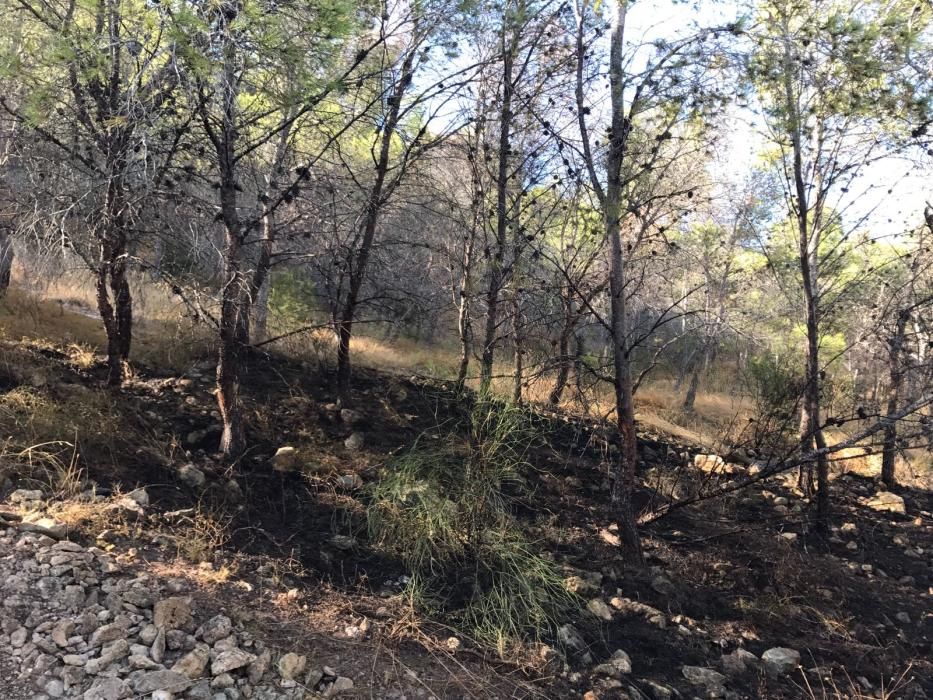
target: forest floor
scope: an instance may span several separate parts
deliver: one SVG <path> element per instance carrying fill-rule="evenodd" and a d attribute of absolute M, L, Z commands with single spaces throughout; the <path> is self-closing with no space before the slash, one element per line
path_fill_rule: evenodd
<path fill-rule="evenodd" d="M 880 489 L 871 477 L 841 473 L 834 480 L 834 534 L 828 539 L 816 538 L 807 527 L 809 504 L 782 475 L 731 495 L 679 510 L 642 526 L 648 567 L 641 571 L 623 567 L 597 423 L 561 412 L 540 411 L 535 418 L 543 439 L 529 456 L 525 492 L 515 511 L 527 537 L 572 580 L 584 606 L 572 622 L 587 645 L 555 663 L 535 654 L 503 660 L 405 596 L 405 567 L 367 540 L 366 492 L 398 455 L 417 441 L 448 441 L 466 414 L 452 386 L 440 380 L 360 368 L 354 377 L 353 421 L 341 416 L 333 386 L 319 368 L 281 356 L 256 354 L 243 385 L 251 449 L 236 465 L 223 465 L 213 454 L 219 434 L 210 355 L 183 362 L 139 364 L 123 391 L 103 388 L 104 366 L 90 339 L 74 344 L 23 332 L 0 319 L 6 330 L 0 364 L 0 429 L 6 442 L 0 467 L 0 509 L 30 521 L 40 514 L 60 524 L 77 544 L 102 546 L 138 574 L 183 580 L 203 611 L 236 610 L 252 636 L 276 648 L 295 650 L 352 678 L 354 687 L 341 698 L 630 698 L 713 697 L 754 698 L 933 697 L 933 493 L 919 488 L 900 488 L 905 513 L 875 510 L 870 501 Z M 693 465 L 702 446 L 643 424 L 640 475 L 690 485 L 711 479 Z M 758 659 L 745 664 L 732 652 L 741 648 L 757 656 L 776 646 L 800 652 L 800 668 L 771 674 Z M 285 445 L 301 453 L 302 470 L 283 473 L 272 470 L 274 453 Z M 137 487 L 148 493 L 144 514 L 108 507 Z M 607 673 L 604 664 L 619 649 L 631 659 L 631 673 Z M 42 500 L 26 504 L 3 501 L 15 489 L 41 489 Z M 656 505 L 657 493 L 645 486 L 639 490 L 641 508 Z"/>

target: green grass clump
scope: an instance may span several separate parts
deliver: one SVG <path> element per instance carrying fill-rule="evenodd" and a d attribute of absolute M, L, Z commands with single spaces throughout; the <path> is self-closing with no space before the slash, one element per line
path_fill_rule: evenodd
<path fill-rule="evenodd" d="M 479 402 L 471 414 L 466 446 L 427 449 L 418 444 L 391 464 L 387 475 L 372 489 L 368 517 L 371 539 L 403 560 L 420 590 L 419 599 L 429 598 L 459 624 L 465 634 L 505 655 L 517 645 L 552 635 L 576 604 L 553 563 L 535 553 L 533 544 L 526 539 L 510 510 L 512 499 L 526 490 L 521 474 L 527 466 L 526 455 L 537 438 L 526 413 L 518 407 L 496 401 Z"/>

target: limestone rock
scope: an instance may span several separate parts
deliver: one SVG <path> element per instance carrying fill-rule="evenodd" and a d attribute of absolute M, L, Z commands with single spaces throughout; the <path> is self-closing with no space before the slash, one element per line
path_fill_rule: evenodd
<path fill-rule="evenodd" d="M 766 650 L 762 655 L 761 659 L 768 671 L 776 675 L 781 675 L 791 672 L 799 666 L 801 658 L 800 653 L 793 649 L 778 647 Z"/>
<path fill-rule="evenodd" d="M 237 648 L 235 649 L 223 651 L 215 655 L 211 664 L 211 674 L 215 676 L 240 668 L 247 666 L 257 658 L 254 655 Z"/>
<path fill-rule="evenodd" d="M 185 598 L 177 597 L 170 597 L 155 603 L 153 613 L 153 623 L 156 628 L 164 630 L 183 629 L 189 625 L 192 619 L 192 613 L 190 604 Z"/>
<path fill-rule="evenodd" d="M 890 492 L 882 491 L 865 501 L 866 506 L 876 511 L 885 512 L 891 512 L 899 514 L 906 514 L 906 504 L 902 497 Z"/>
<path fill-rule="evenodd" d="M 715 688 L 722 687 L 726 681 L 726 677 L 722 674 L 710 668 L 693 666 L 683 666 L 682 673 L 686 680 L 695 685 L 702 685 L 711 688 Z"/>

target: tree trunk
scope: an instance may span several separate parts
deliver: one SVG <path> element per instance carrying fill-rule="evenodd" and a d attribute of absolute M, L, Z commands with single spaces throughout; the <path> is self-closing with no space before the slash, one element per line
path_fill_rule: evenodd
<path fill-rule="evenodd" d="M 98 310 L 105 328 L 107 339 L 108 373 L 108 385 L 118 387 L 123 383 L 127 369 L 132 337 L 132 298 L 126 275 L 127 268 L 126 229 L 127 204 L 123 178 L 126 167 L 125 158 L 122 154 L 124 139 L 115 136 L 109 146 L 108 161 L 110 178 L 108 184 L 103 213 L 103 227 L 99 234 L 100 250 L 97 270 L 96 291 Z"/>
<path fill-rule="evenodd" d="M 369 193 L 362 225 L 361 245 L 349 262 L 349 287 L 338 317 L 336 332 L 338 342 L 337 355 L 337 376 L 338 390 L 342 399 L 349 400 L 351 374 L 350 343 L 356 310 L 384 200 L 385 180 L 390 161 L 392 140 L 400 120 L 403 96 L 413 81 L 416 46 L 412 45 L 402 64 L 399 81 L 393 86 L 395 92 L 389 96 L 388 103 L 389 110 L 382 128 L 380 150 L 375 166 L 375 179 Z"/>
<path fill-rule="evenodd" d="M 243 251 L 244 233 L 238 209 L 236 144 L 237 138 L 238 61 L 230 24 L 224 27 L 223 106 L 221 133 L 213 137 L 219 163 L 221 216 L 224 228 L 223 275 L 222 280 L 218 359 L 216 374 L 218 407 L 223 421 L 223 430 L 219 448 L 225 460 L 234 460 L 240 457 L 246 445 L 240 394 L 240 387 L 245 351 L 249 341 L 250 286 L 244 266 Z"/>
<path fill-rule="evenodd" d="M 521 404 L 524 378 L 524 346 L 522 334 L 521 319 L 521 304 L 519 292 L 516 290 L 512 297 L 512 334 L 514 350 L 513 365 L 513 386 L 512 399 L 514 403 Z"/>
<path fill-rule="evenodd" d="M 789 118 L 793 157 L 793 189 L 796 196 L 796 214 L 798 233 L 798 255 L 803 287 L 807 339 L 804 395 L 801 407 L 800 446 L 802 452 L 807 452 L 815 446 L 817 450 L 822 450 L 826 445 L 821 426 L 820 405 L 821 386 L 819 354 L 819 279 L 820 217 L 822 202 L 819 186 L 815 187 L 817 198 L 812 208 L 808 196 L 803 158 L 802 132 L 804 127 L 792 86 L 794 66 L 788 45 L 785 50 L 784 80 L 785 100 Z M 825 535 L 829 530 L 830 504 L 828 457 L 821 451 L 816 462 L 817 496 L 817 507 L 814 525 L 818 532 Z M 804 487 L 808 484 L 811 465 L 802 465 L 798 479 Z M 819 128 L 813 130 L 812 138 L 819 141 L 821 133 Z"/>
<path fill-rule="evenodd" d="M 4 296 L 10 285 L 14 252 L 12 242 L 12 237 L 9 231 L 4 228 L 0 228 L 0 299 Z"/>
<path fill-rule="evenodd" d="M 575 311 L 572 298 L 568 294 L 563 297 L 564 322 L 558 340 L 558 359 L 557 372 L 554 384 L 548 398 L 548 402 L 551 406 L 558 407 L 568 380 L 571 364 L 573 360 L 570 356 L 570 341 L 573 335 L 575 327 Z"/>
<path fill-rule="evenodd" d="M 505 279 L 504 260 L 510 214 L 508 199 L 509 162 L 511 129 L 513 118 L 512 105 L 514 88 L 513 81 L 514 59 L 516 42 L 515 33 L 504 26 L 502 36 L 503 71 L 502 76 L 502 99 L 499 117 L 498 165 L 496 183 L 496 225 L 495 246 L 490 263 L 489 280 L 486 295 L 486 314 L 480 376 L 480 395 L 488 395 L 491 389 L 495 350 L 498 340 L 498 316 L 499 296 Z"/>
<path fill-rule="evenodd" d="M 898 405 L 903 374 L 901 366 L 901 357 L 909 314 L 905 312 L 898 312 L 895 331 L 888 344 L 889 356 L 889 383 L 886 400 L 886 415 L 890 416 L 896 412 Z M 884 484 L 890 488 L 896 486 L 895 466 L 897 451 L 897 430 L 896 423 L 892 421 L 884 430 L 882 452 L 881 477 Z"/>
<path fill-rule="evenodd" d="M 635 472 L 637 461 L 637 439 L 634 411 L 632 378 L 627 343 L 624 246 L 621 239 L 622 187 L 622 167 L 628 143 L 628 121 L 626 117 L 624 59 L 624 31 L 628 4 L 626 0 L 618 0 L 616 8 L 616 16 L 610 40 L 610 93 L 612 112 L 607 163 L 607 183 L 604 210 L 606 236 L 609 244 L 610 306 L 616 423 L 621 444 L 613 465 L 612 499 L 618 514 L 620 531 L 626 558 L 639 566 L 645 563 L 634 516 L 632 500 L 635 484 Z"/>

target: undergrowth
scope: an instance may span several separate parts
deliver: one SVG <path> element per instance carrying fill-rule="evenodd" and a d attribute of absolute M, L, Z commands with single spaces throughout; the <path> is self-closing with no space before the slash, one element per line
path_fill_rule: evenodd
<path fill-rule="evenodd" d="M 368 522 L 372 541 L 399 557 L 410 570 L 412 598 L 427 608 L 438 608 L 460 623 L 461 631 L 504 655 L 524 643 L 551 636 L 577 602 L 564 586 L 562 577 L 553 563 L 536 553 L 534 543 L 526 539 L 511 512 L 511 501 L 527 489 L 521 476 L 529 449 L 538 438 L 525 411 L 512 405 L 491 400 L 477 403 L 470 416 L 467 445 L 457 446 L 457 434 L 451 434 L 447 447 L 430 448 L 417 444 L 389 465 L 386 475 L 371 489 Z"/>

